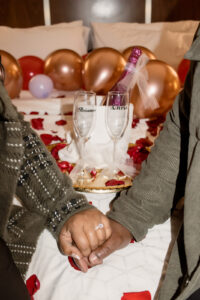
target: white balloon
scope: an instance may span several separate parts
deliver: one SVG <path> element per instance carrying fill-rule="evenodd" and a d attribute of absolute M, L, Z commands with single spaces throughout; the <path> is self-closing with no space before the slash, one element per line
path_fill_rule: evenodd
<path fill-rule="evenodd" d="M 43 74 L 38 74 L 31 78 L 30 82 L 29 80 L 29 85 L 28 85 L 30 93 L 35 97 L 38 98 L 47 98 L 50 94 L 52 91 L 53 87 L 53 83 L 52 79 L 48 76 Z"/>

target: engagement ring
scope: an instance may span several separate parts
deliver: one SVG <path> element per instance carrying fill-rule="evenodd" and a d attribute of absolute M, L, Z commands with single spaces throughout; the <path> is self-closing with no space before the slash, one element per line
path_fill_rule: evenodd
<path fill-rule="evenodd" d="M 101 223 L 99 224 L 95 227 L 95 230 L 101 229 L 105 226 Z"/>

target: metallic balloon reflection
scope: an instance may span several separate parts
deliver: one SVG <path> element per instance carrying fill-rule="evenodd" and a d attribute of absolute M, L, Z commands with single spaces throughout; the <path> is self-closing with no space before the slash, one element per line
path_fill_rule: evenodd
<path fill-rule="evenodd" d="M 122 52 L 122 54 L 126 60 L 127 61 L 130 55 L 133 48 L 134 47 L 136 47 L 142 50 L 143 53 L 147 55 L 147 57 L 151 60 L 155 60 L 156 58 L 156 57 L 152 51 L 145 47 L 141 46 L 132 46 L 130 47 L 129 47 Z"/>
<path fill-rule="evenodd" d="M 22 75 L 22 71 L 18 61 L 9 53 L 3 50 L 0 50 L 1 62 L 4 68 L 5 72 L 5 79 L 4 84 L 10 98 L 15 98 L 19 97 L 20 92 L 22 88 L 23 80 Z"/>
<path fill-rule="evenodd" d="M 92 51 L 86 58 L 83 64 L 83 85 L 86 90 L 91 90 L 101 95 L 105 95 L 113 86 L 118 80 L 125 67 L 126 61 L 120 52 L 112 48 L 106 47 L 102 47 L 104 48 L 99 48 Z"/>
<path fill-rule="evenodd" d="M 75 52 L 71 50 L 67 49 L 60 49 L 49 54 L 45 60 L 44 69 L 44 73 L 49 76 L 52 80 L 56 89 L 61 90 L 73 91 L 82 88 L 82 58 Z"/>
<path fill-rule="evenodd" d="M 179 77 L 177 73 L 173 67 L 162 61 L 156 60 L 151 60 L 147 63 L 146 67 L 148 74 L 148 91 L 149 95 L 154 95 L 157 99 L 159 106 L 157 109 L 150 109 L 152 108 L 145 109 L 141 100 L 141 96 L 137 85 L 132 89 L 130 97 L 130 102 L 134 104 L 134 113 L 135 117 L 142 118 L 151 118 L 166 114 L 171 108 L 176 97 L 180 90 L 180 82 Z"/>

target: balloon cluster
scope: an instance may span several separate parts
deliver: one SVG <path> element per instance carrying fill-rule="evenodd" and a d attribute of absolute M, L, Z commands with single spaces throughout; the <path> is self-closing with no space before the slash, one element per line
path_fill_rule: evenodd
<path fill-rule="evenodd" d="M 53 87 L 59 90 L 65 90 L 70 91 L 82 89 L 95 91 L 99 95 L 106 95 L 107 93 L 119 79 L 123 71 L 129 56 L 133 47 L 126 48 L 122 53 L 112 48 L 105 47 L 97 49 L 82 57 L 72 50 L 66 49 L 60 49 L 49 54 L 45 60 L 35 56 L 24 56 L 17 60 L 10 54 L 4 51 L 0 50 L 0 54 L 2 58 L 2 63 L 5 69 L 6 74 L 5 81 L 5 86 L 11 98 L 17 98 L 22 88 L 31 92 L 34 97 L 39 98 L 46 98 L 51 92 Z M 146 48 L 141 46 L 134 46 L 142 49 L 141 50 L 150 59 L 145 67 L 148 73 L 148 89 L 151 94 L 153 93 L 157 99 L 159 104 L 159 108 L 155 110 L 145 110 L 142 106 L 141 96 L 138 89 L 137 84 L 132 89 L 130 95 L 131 102 L 134 104 L 134 113 L 136 117 L 153 117 L 167 112 L 171 107 L 175 97 L 178 93 L 180 89 L 180 83 L 179 74 L 169 65 L 161 61 L 157 60 L 153 52 Z M 184 63 L 184 73 L 187 68 Z"/>

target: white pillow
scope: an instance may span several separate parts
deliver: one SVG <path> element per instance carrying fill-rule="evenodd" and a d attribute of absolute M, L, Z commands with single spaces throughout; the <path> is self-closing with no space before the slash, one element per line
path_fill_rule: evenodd
<path fill-rule="evenodd" d="M 153 52 L 157 58 L 164 61 L 177 69 L 177 68 L 185 53 L 190 48 L 194 35 L 199 23 L 198 21 L 181 21 L 177 22 L 161 22 L 148 24 L 130 23 L 92 23 L 92 30 L 93 48 L 110 47 L 117 49 L 118 51 L 122 51 L 131 46 L 139 45 L 147 48 Z"/>
<path fill-rule="evenodd" d="M 65 28 L 67 26 L 81 26 L 83 25 L 83 21 L 81 20 L 77 20 L 79 21 L 75 21 L 67 23 L 60 23 L 52 25 L 50 26 L 59 27 L 63 27 Z M 87 48 L 88 48 L 89 39 L 90 31 L 91 31 L 90 28 L 91 27 L 83 26 L 83 30 L 84 28 L 83 33 L 84 38 Z"/>
<path fill-rule="evenodd" d="M 8 52 L 14 56 L 17 59 L 23 56 L 34 55 L 44 59 L 53 51 L 60 49 L 68 49 L 73 50 L 79 54 L 83 55 L 87 53 L 88 45 L 88 40 L 89 32 L 88 28 L 82 26 L 82 21 L 76 21 L 74 22 L 57 24 L 53 25 L 45 26 L 40 26 L 28 28 L 12 28 L 4 26 L 0 26 L 0 49 Z"/>

